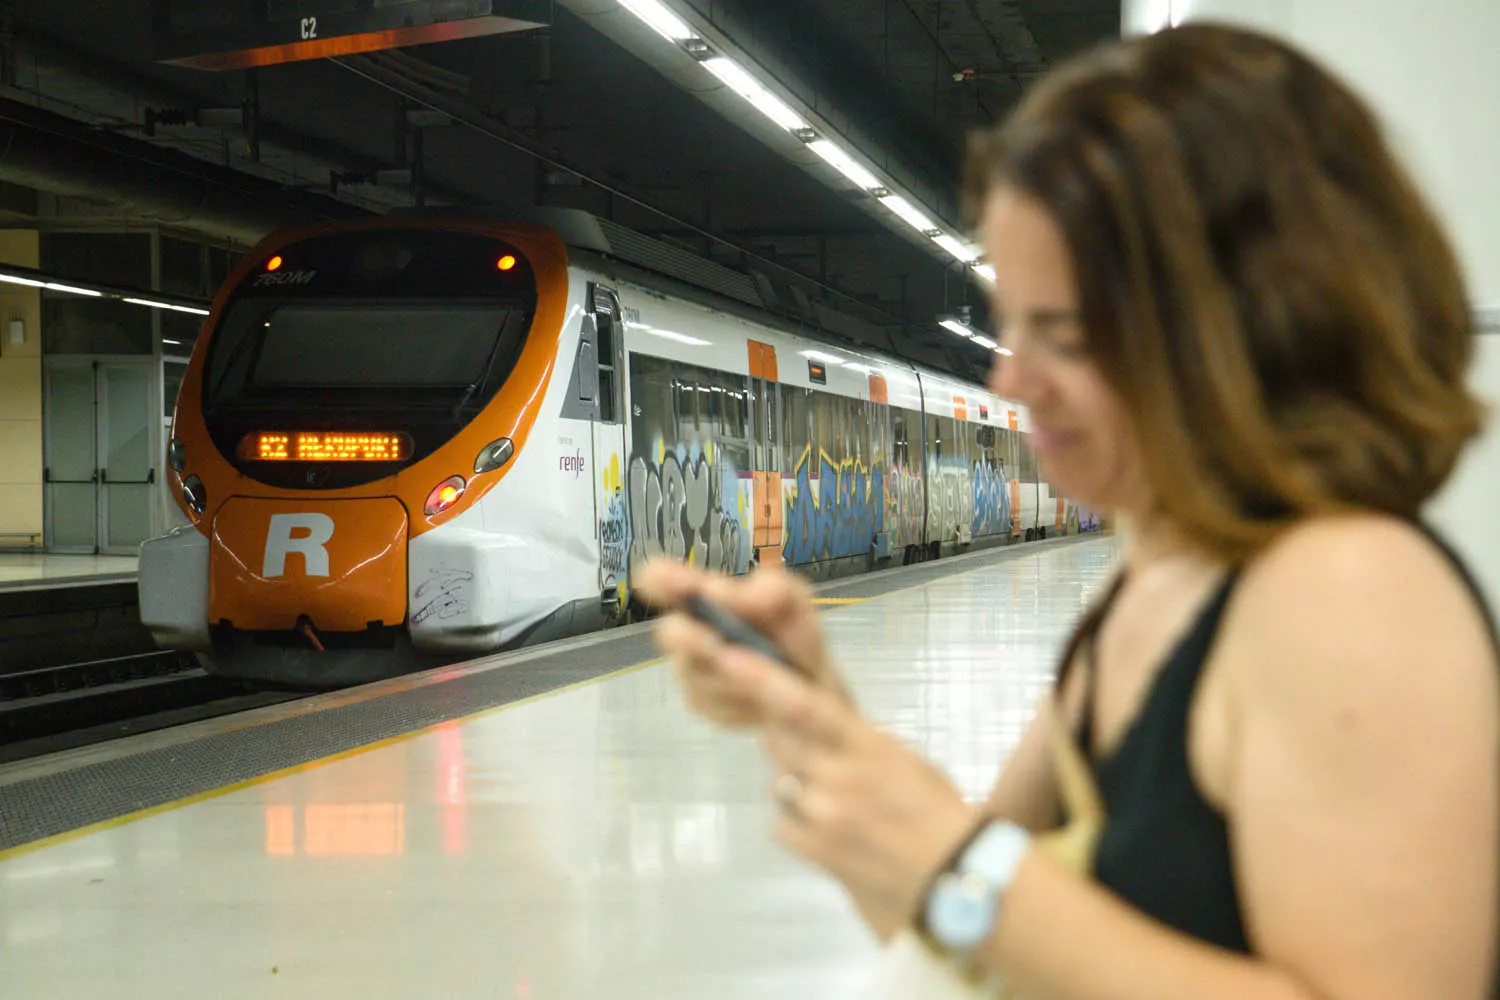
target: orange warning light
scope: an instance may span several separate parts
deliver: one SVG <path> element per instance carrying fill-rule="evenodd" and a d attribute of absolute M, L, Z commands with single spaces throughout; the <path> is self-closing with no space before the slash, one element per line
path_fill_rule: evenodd
<path fill-rule="evenodd" d="M 499 270 L 504 271 L 510 271 L 516 266 L 517 260 L 513 255 L 505 255 L 499 259 L 497 265 Z"/>
<path fill-rule="evenodd" d="M 284 262 L 282 256 L 275 256 L 266 263 L 266 270 L 269 272 L 274 272 L 281 268 Z"/>

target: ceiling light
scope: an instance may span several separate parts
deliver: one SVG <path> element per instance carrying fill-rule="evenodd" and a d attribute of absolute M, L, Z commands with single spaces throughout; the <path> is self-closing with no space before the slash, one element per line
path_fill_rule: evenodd
<path fill-rule="evenodd" d="M 846 178 L 862 189 L 870 190 L 882 187 L 880 181 L 870 172 L 851 158 L 844 150 L 828 140 L 819 140 L 809 144 L 808 148 L 836 169 Z"/>
<path fill-rule="evenodd" d="M 940 325 L 951 332 L 966 339 L 972 339 L 975 334 L 969 327 L 957 319 L 949 318 L 940 321 Z"/>
<path fill-rule="evenodd" d="M 776 96 L 768 91 L 747 72 L 728 58 L 719 57 L 706 60 L 703 65 L 727 86 L 746 99 L 763 114 L 782 128 L 792 131 L 808 128 L 808 123 Z"/>
<path fill-rule="evenodd" d="M 1010 349 L 1002 346 L 997 346 L 995 349 L 996 353 L 1006 356 L 1012 356 L 1014 352 Z"/>
<path fill-rule="evenodd" d="M 664 37 L 672 41 L 684 41 L 696 37 L 694 31 L 672 11 L 657 0 L 619 0 L 620 5 L 632 13 Z"/>
<path fill-rule="evenodd" d="M 997 279 L 996 271 L 992 265 L 986 264 L 982 264 L 974 266 L 973 271 L 978 275 L 992 284 L 996 283 Z"/>
<path fill-rule="evenodd" d="M 881 200 L 881 203 L 891 210 L 897 216 L 914 228 L 924 233 L 931 231 L 935 228 L 934 223 L 905 199 L 899 196 L 893 196 Z"/>
<path fill-rule="evenodd" d="M 998 350 L 998 344 L 993 340 L 980 334 L 974 334 L 970 339 L 975 343 L 992 350 Z"/>
<path fill-rule="evenodd" d="M 41 288 L 46 286 L 45 282 L 15 276 L 0 274 L 0 282 L 30 287 Z"/>
<path fill-rule="evenodd" d="M 977 260 L 980 255 L 977 251 L 965 244 L 954 236 L 945 234 L 936 238 L 935 242 L 959 261 L 967 263 Z"/>
<path fill-rule="evenodd" d="M 70 285 L 47 282 L 42 286 L 49 290 L 82 296 L 100 298 L 104 297 L 104 293 L 99 291 Z"/>
<path fill-rule="evenodd" d="M 210 316 L 210 310 L 150 300 L 135 298 L 124 298 L 125 302 L 157 309 L 161 309 L 202 316 Z"/>

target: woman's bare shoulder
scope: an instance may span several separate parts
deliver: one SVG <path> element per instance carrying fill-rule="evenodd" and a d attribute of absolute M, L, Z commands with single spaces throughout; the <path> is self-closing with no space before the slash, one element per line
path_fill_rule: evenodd
<path fill-rule="evenodd" d="M 1412 683 L 1464 689 L 1472 696 L 1478 689 L 1495 690 L 1495 655 L 1483 611 L 1449 559 L 1419 528 L 1395 518 L 1378 515 L 1351 515 L 1312 520 L 1290 529 L 1246 569 L 1229 621 L 1238 648 L 1249 656 L 1233 655 L 1229 659 L 1242 665 L 1243 688 L 1271 695 L 1293 691 L 1303 701 L 1328 685 L 1335 691 L 1355 682 L 1373 697 L 1410 698 Z"/>

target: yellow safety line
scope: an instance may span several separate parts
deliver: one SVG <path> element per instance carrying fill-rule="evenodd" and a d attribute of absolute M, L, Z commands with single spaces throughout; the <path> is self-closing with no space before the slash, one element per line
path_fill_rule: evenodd
<path fill-rule="evenodd" d="M 248 779 L 67 831 L 0 851 L 0 863 L 92 834 L 118 828 L 127 824 L 193 805 L 408 741 L 457 723 L 466 724 L 506 711 L 637 672 L 665 663 L 667 658 L 659 657 L 584 680 L 448 720 Z M 814 603 L 846 606 L 888 597 L 995 568 L 991 565 L 983 565 L 934 580 L 886 592 L 875 598 L 814 598 Z M 1010 564 L 1048 554 L 1039 550 L 1006 562 Z M 342 703 L 369 700 L 355 694 Z M 403 692 L 399 690 L 382 692 L 379 696 Z M 413 675 L 412 687 L 418 686 Z"/>

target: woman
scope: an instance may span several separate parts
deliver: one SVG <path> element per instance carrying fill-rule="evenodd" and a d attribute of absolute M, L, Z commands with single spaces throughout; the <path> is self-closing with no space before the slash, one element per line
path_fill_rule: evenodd
<path fill-rule="evenodd" d="M 1487 615 L 1463 569 L 1415 520 L 1480 426 L 1480 407 L 1463 386 L 1474 330 L 1450 245 L 1385 145 L 1368 109 L 1309 59 L 1266 37 L 1226 28 L 1192 25 L 1094 52 L 1037 86 L 1002 129 L 976 143 L 970 191 L 997 280 L 992 306 L 1010 356 L 997 362 L 992 389 L 1029 407 L 1035 447 L 1062 491 L 1121 520 L 1122 572 L 1070 643 L 1057 684 L 983 808 L 971 809 L 943 775 L 863 719 L 842 693 L 803 585 L 773 570 L 734 582 L 663 564 L 647 568 L 640 587 L 664 606 L 700 591 L 765 630 L 812 678 L 807 681 L 716 639 L 682 614 L 662 620 L 659 640 L 677 660 L 693 708 L 723 724 L 760 727 L 774 765 L 784 844 L 840 879 L 882 937 L 914 925 L 946 960 L 992 975 L 1032 1000 L 1475 1000 L 1490 995 L 1496 926 L 1500 713 L 1496 649 Z"/>

